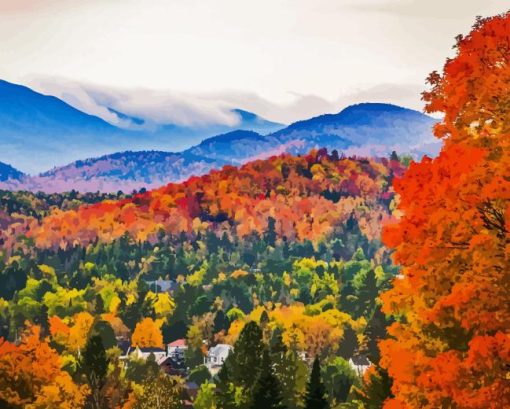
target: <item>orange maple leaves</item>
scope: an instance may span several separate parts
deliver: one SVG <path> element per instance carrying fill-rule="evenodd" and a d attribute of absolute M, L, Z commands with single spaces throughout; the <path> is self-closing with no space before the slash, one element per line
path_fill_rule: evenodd
<path fill-rule="evenodd" d="M 386 406 L 485 408 L 510 406 L 510 233 L 509 225 L 510 205 L 510 68 L 510 14 L 478 22 L 470 36 L 459 38 L 457 58 L 447 62 L 442 76 L 434 72 L 431 77 L 432 90 L 424 95 L 429 111 L 442 111 L 445 115 L 444 120 L 436 129 L 436 135 L 446 140 L 439 157 L 412 164 L 405 176 L 394 184 L 396 192 L 400 194 L 400 210 L 404 213 L 399 223 L 387 227 L 384 234 L 384 243 L 396 249 L 395 261 L 403 266 L 403 279 L 396 279 L 393 288 L 382 296 L 386 312 L 406 317 L 390 327 L 389 333 L 393 338 L 381 342 L 382 364 L 393 378 L 394 399 L 388 401 Z"/>
<path fill-rule="evenodd" d="M 78 386 L 74 384 L 69 374 L 60 368 L 60 359 L 58 353 L 50 347 L 46 341 L 40 339 L 40 327 L 33 326 L 28 328 L 19 345 L 12 344 L 0 338 L 0 403 L 27 408 L 40 408 L 73 409 L 83 407 L 88 390 L 86 386 Z"/>

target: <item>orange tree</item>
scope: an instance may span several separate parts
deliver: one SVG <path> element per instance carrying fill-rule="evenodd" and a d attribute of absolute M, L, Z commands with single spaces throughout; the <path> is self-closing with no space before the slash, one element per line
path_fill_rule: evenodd
<path fill-rule="evenodd" d="M 35 326 L 28 328 L 18 345 L 6 341 L 0 337 L 0 407 L 37 409 L 42 408 L 69 409 L 82 408 L 88 391 L 87 386 L 77 386 L 69 374 L 61 369 L 59 356 L 56 351 L 51 348 L 45 340 L 41 340 L 39 327 Z"/>
<path fill-rule="evenodd" d="M 412 163 L 405 175 L 394 183 L 395 189 L 400 196 L 401 219 L 396 223 L 387 227 L 383 236 L 386 244 L 395 249 L 394 259 L 402 268 L 402 277 L 396 279 L 393 288 L 383 295 L 384 311 L 401 318 L 389 328 L 390 338 L 379 343 L 382 355 L 381 363 L 393 379 L 392 390 L 394 397 L 386 401 L 386 407 L 434 408 L 443 407 L 470 408 L 510 407 L 510 13 L 487 19 L 478 19 L 469 36 L 457 38 L 457 55 L 446 63 L 442 74 L 432 73 L 428 79 L 432 89 L 424 94 L 428 112 L 442 112 L 445 118 L 435 128 L 435 135 L 444 140 L 443 150 L 435 160 L 425 158 L 419 163 Z"/>

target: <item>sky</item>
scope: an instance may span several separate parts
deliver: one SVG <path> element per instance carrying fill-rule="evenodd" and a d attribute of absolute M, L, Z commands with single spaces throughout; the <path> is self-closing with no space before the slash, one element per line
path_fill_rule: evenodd
<path fill-rule="evenodd" d="M 447 56 L 452 56 L 455 35 L 468 32 L 477 15 L 488 16 L 506 11 L 504 1 L 474 0 L 159 0 L 0 0 L 0 79 L 31 86 L 38 91 L 58 96 L 77 107 L 115 123 L 121 120 L 105 108 L 106 102 L 126 113 L 146 117 L 162 123 L 170 121 L 180 124 L 208 123 L 233 121 L 227 110 L 233 108 L 247 109 L 272 120 L 286 123 L 328 112 L 337 112 L 347 105 L 356 102 L 389 102 L 421 110 L 420 92 L 426 89 L 425 79 L 431 71 L 441 69 Z"/>

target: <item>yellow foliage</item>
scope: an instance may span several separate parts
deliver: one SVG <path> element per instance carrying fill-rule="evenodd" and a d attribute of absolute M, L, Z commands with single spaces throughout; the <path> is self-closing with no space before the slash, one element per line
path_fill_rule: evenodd
<path fill-rule="evenodd" d="M 53 267 L 43 264 L 39 265 L 38 266 L 38 267 L 41 272 L 45 278 L 49 278 L 51 279 L 56 277 L 55 269 Z"/>

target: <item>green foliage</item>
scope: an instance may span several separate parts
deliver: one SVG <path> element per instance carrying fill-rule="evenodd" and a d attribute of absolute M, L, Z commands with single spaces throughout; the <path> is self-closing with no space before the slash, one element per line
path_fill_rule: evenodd
<path fill-rule="evenodd" d="M 218 408 L 216 400 L 215 389 L 215 384 L 206 382 L 201 384 L 201 385 L 196 398 L 194 402 L 194 409 L 216 409 Z"/>
<path fill-rule="evenodd" d="M 394 397 L 391 391 L 392 381 L 386 370 L 376 365 L 373 368 L 366 379 L 359 388 L 354 388 L 354 397 L 361 402 L 364 408 L 369 409 L 382 409 L 386 399 Z"/>
<path fill-rule="evenodd" d="M 117 346 L 117 341 L 115 337 L 115 334 L 111 325 L 107 321 L 101 320 L 96 320 L 92 327 L 90 331 L 90 336 L 99 336 L 105 349 L 109 349 Z"/>
<path fill-rule="evenodd" d="M 283 342 L 281 332 L 275 330 L 271 344 L 271 359 L 273 363 L 275 375 L 281 387 L 282 403 L 289 409 L 296 409 L 300 408 L 305 394 L 308 376 L 308 368 L 305 362 L 300 358 L 295 350 L 287 348 Z"/>
<path fill-rule="evenodd" d="M 83 374 L 92 393 L 89 396 L 90 408 L 99 409 L 105 407 L 105 398 L 103 389 L 106 383 L 106 379 L 109 361 L 100 336 L 95 335 L 89 338 L 79 361 L 79 370 L 81 374 Z"/>
<path fill-rule="evenodd" d="M 262 330 L 256 322 L 252 321 L 245 325 L 234 347 L 234 351 L 229 356 L 225 364 L 229 366 L 231 370 L 230 377 L 231 381 L 247 390 L 253 387 L 261 369 L 263 352 L 264 348 Z"/>
<path fill-rule="evenodd" d="M 350 325 L 344 326 L 344 335 L 339 347 L 339 351 L 338 352 L 341 357 L 347 360 L 353 356 L 359 346 L 358 339 L 356 333 Z"/>
<path fill-rule="evenodd" d="M 274 373 L 268 350 L 265 348 L 262 355 L 262 359 L 260 371 L 256 381 L 254 385 L 250 405 L 250 409 L 284 409 L 285 407 L 282 401 L 282 394 L 278 380 Z"/>
<path fill-rule="evenodd" d="M 126 377 L 130 380 L 139 384 L 141 384 L 145 381 L 156 378 L 160 371 L 159 365 L 156 363 L 154 354 L 151 353 L 147 359 L 142 359 L 130 358 L 127 365 L 126 373 Z"/>
<path fill-rule="evenodd" d="M 327 361 L 322 367 L 321 373 L 330 406 L 334 407 L 338 404 L 346 402 L 352 386 L 357 382 L 357 378 L 356 374 L 347 361 L 340 357 L 336 357 Z"/>
<path fill-rule="evenodd" d="M 329 404 L 325 396 L 326 392 L 325 387 L 322 381 L 321 376 L 321 371 L 319 359 L 317 356 L 314 361 L 310 377 L 307 388 L 305 399 L 305 409 L 329 409 Z"/>
<path fill-rule="evenodd" d="M 205 365 L 201 365 L 197 366 L 191 370 L 188 376 L 188 380 L 191 382 L 195 382 L 197 385 L 201 385 L 208 382 L 211 378 L 211 375 L 209 371 Z"/>

